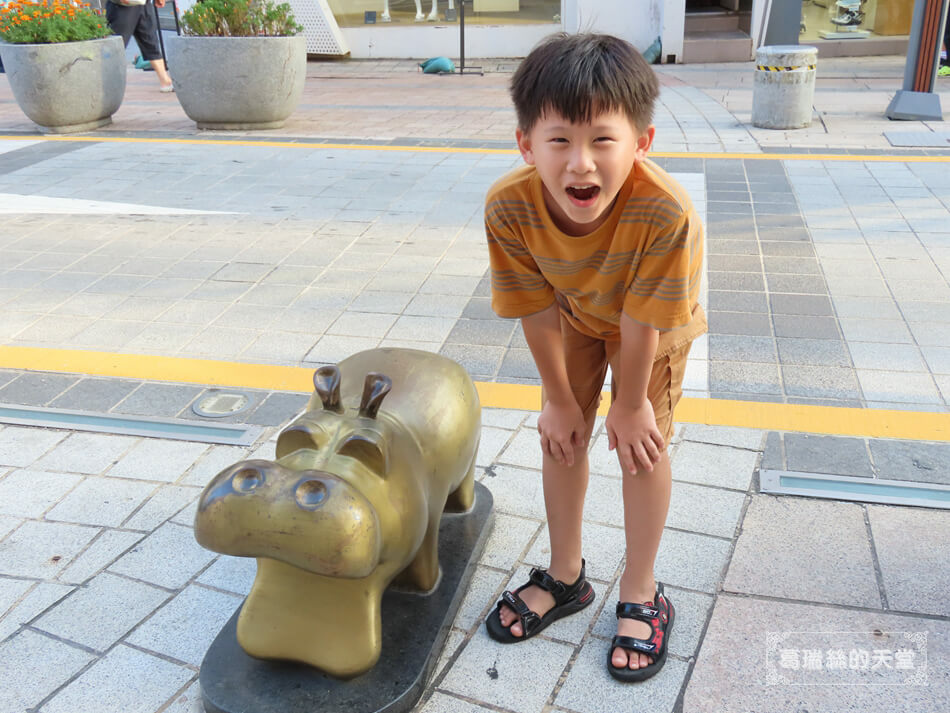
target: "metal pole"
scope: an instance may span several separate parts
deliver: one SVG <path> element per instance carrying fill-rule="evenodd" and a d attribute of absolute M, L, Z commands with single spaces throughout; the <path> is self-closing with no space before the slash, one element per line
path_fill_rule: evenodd
<path fill-rule="evenodd" d="M 458 74 L 465 74 L 465 6 L 466 0 L 458 0 L 459 8 L 460 45 L 460 55 L 459 70 Z M 477 66 L 469 68 L 476 71 L 467 73 L 482 75 L 481 67 Z"/>

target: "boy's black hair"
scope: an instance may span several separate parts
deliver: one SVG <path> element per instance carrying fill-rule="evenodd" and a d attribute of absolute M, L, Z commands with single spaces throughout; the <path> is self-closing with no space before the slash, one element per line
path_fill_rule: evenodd
<path fill-rule="evenodd" d="M 546 38 L 532 50 L 513 75 L 510 90 L 521 130 L 528 132 L 547 111 L 554 111 L 573 123 L 588 122 L 597 114 L 607 111 L 622 110 L 641 132 L 652 122 L 654 104 L 659 92 L 659 83 L 653 70 L 630 43 L 610 35 L 594 33 L 567 34 L 559 33 Z"/>

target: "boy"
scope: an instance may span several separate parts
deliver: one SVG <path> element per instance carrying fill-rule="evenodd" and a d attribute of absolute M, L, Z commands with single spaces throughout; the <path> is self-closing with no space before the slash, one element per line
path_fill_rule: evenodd
<path fill-rule="evenodd" d="M 654 136 L 651 113 L 660 88 L 654 72 L 630 44 L 605 34 L 556 34 L 531 51 L 512 78 L 511 91 L 518 118 L 517 141 L 526 165 L 507 174 L 490 189 L 486 202 L 486 228 L 492 272 L 492 305 L 499 316 L 519 319 L 542 380 L 542 410 L 537 423 L 543 454 L 542 476 L 551 547 L 550 569 L 533 570 L 529 582 L 504 596 L 485 622 L 490 636 L 506 644 L 526 640 L 557 619 L 588 606 L 595 596 L 585 577 L 581 548 L 581 523 L 588 476 L 587 451 L 608 363 L 612 374 L 612 402 L 606 422 L 610 450 L 616 449 L 623 473 L 622 487 L 627 554 L 617 607 L 618 631 L 607 654 L 608 671 L 619 681 L 638 681 L 654 676 L 664 663 L 675 610 L 653 578 L 653 567 L 668 508 L 672 476 L 665 447 L 673 433 L 672 412 L 678 400 L 690 342 L 707 329 L 698 298 L 702 259 L 702 228 L 685 190 L 646 157 Z"/>

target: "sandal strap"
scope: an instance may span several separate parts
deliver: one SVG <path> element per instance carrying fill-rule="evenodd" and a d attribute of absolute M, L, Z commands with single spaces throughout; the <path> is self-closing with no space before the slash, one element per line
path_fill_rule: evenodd
<path fill-rule="evenodd" d="M 575 582 L 570 584 L 554 579 L 545 569 L 533 568 L 529 575 L 529 582 L 518 590 L 524 589 L 532 584 L 550 593 L 555 600 L 555 605 L 559 606 L 576 597 L 586 584 L 586 561 L 582 559 L 582 564 L 580 572 Z"/>
<path fill-rule="evenodd" d="M 541 617 L 536 613 L 528 608 L 526 604 L 517 593 L 507 590 L 502 593 L 502 602 L 511 608 L 519 617 L 522 625 L 523 637 L 527 637 L 531 635 L 532 631 L 541 623 Z"/>
<path fill-rule="evenodd" d="M 640 620 L 649 623 L 660 616 L 660 610 L 657 606 L 626 602 L 618 602 L 616 609 L 616 618 L 622 618 Z"/>
<path fill-rule="evenodd" d="M 627 636 L 622 636 L 618 635 L 613 637 L 612 644 L 612 648 L 620 648 L 638 651 L 647 654 L 655 654 L 657 650 L 656 645 L 646 640 Z"/>

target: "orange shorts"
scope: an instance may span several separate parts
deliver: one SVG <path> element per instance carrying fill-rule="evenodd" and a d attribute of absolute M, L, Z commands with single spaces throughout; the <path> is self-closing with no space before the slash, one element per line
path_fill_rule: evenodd
<path fill-rule="evenodd" d="M 587 425 L 587 439 L 591 435 L 606 375 L 607 364 L 611 369 L 611 393 L 613 398 L 617 390 L 617 379 L 622 378 L 623 366 L 619 361 L 620 340 L 605 341 L 580 332 L 561 314 L 561 330 L 569 379 L 573 393 L 584 414 Z M 689 351 L 693 340 L 706 331 L 706 320 L 702 308 L 697 305 L 690 323 L 682 328 L 661 333 L 648 386 L 648 398 L 652 404 L 658 430 L 668 445 L 673 434 L 673 412 L 682 394 L 682 385 Z M 542 405 L 546 399 L 542 387 Z"/>

